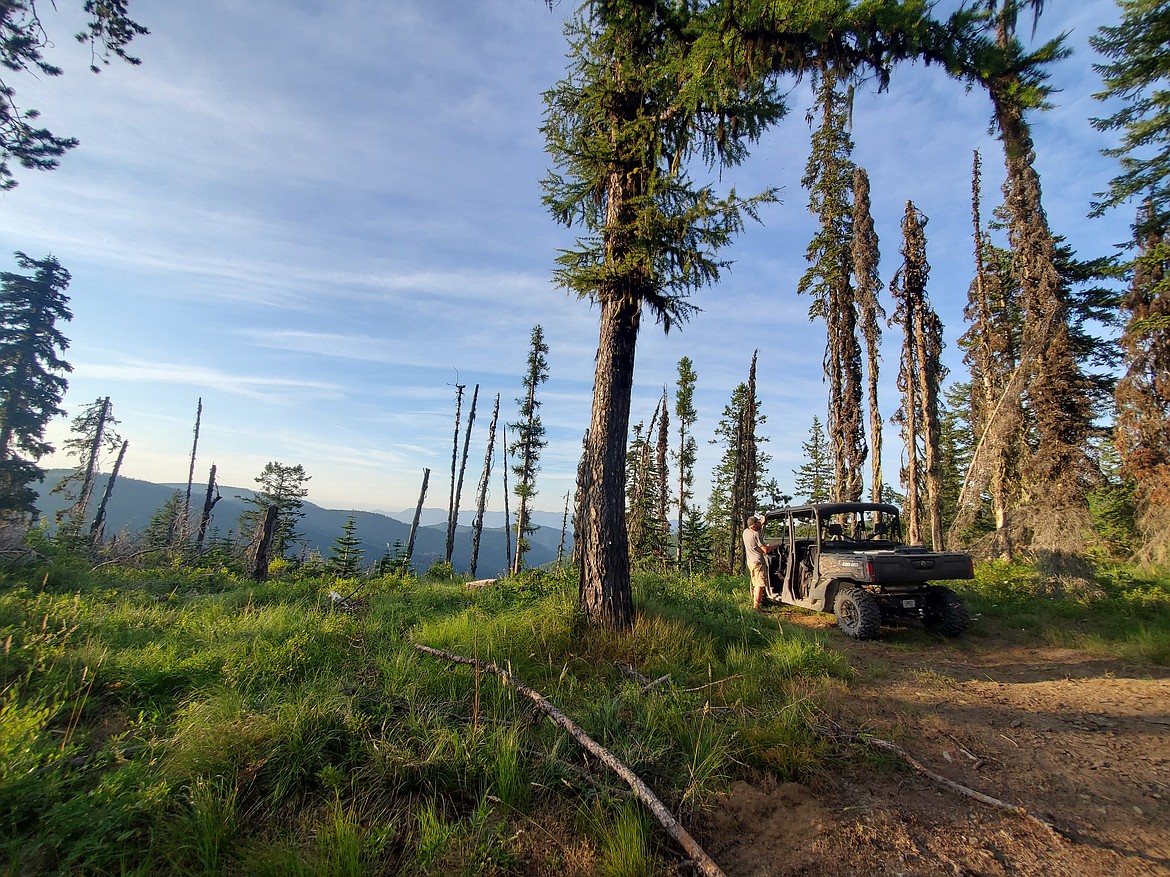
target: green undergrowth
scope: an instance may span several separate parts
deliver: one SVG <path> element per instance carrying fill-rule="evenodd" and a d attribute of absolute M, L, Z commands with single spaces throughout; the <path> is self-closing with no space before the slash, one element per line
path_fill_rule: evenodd
<path fill-rule="evenodd" d="M 977 619 L 976 628 L 1009 636 L 1041 640 L 1053 646 L 1077 648 L 1134 661 L 1170 666 L 1170 576 L 1155 570 L 1142 570 L 1129 567 L 1102 567 L 1097 570 L 1093 581 L 1077 583 L 1077 587 L 1055 587 L 1027 565 L 992 562 L 978 565 L 976 580 L 957 584 Z"/>
<path fill-rule="evenodd" d="M 737 778 L 806 779 L 826 754 L 810 723 L 826 680 L 848 674 L 846 662 L 812 633 L 748 612 L 743 580 L 643 576 L 635 582 L 636 624 L 628 634 L 586 628 L 577 615 L 575 577 L 533 571 L 472 591 L 460 581 L 388 577 L 348 582 L 284 573 L 261 585 L 219 569 L 93 570 L 64 556 L 36 566 L 0 571 L 0 874 L 174 874 L 277 875 L 564 873 L 662 874 L 677 854 L 624 786 L 497 675 L 420 653 L 413 642 L 493 662 L 541 693 L 641 776 L 683 821 L 692 820 Z M 356 611 L 334 612 L 328 591 L 353 592 Z"/>

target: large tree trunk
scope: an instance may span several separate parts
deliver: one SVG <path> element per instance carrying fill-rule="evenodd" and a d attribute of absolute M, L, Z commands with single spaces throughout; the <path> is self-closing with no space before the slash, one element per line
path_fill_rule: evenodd
<path fill-rule="evenodd" d="M 941 343 L 941 326 L 935 314 L 924 300 L 918 302 L 915 311 L 914 331 L 918 369 L 917 379 L 920 410 L 919 414 L 923 440 L 923 462 L 922 471 L 924 476 L 933 550 L 941 552 L 944 542 L 942 523 L 942 475 L 940 461 L 940 425 L 938 409 L 938 387 L 944 377 L 939 358 Z"/>
<path fill-rule="evenodd" d="M 855 298 L 858 308 L 860 326 L 865 342 L 867 367 L 866 371 L 869 409 L 869 441 L 871 457 L 871 501 L 881 502 L 883 490 L 882 453 L 882 434 L 883 424 L 878 398 L 881 334 L 880 321 L 886 316 L 879 302 L 880 277 L 878 270 L 880 254 L 871 211 L 869 178 L 865 170 L 859 167 L 854 170 L 853 257 L 853 266 L 856 289 Z"/>
<path fill-rule="evenodd" d="M 634 617 L 625 521 L 626 444 L 629 424 L 636 342 L 640 320 L 640 303 L 612 295 L 602 302 L 588 458 L 579 600 L 583 614 L 589 624 L 625 629 L 632 627 Z"/>

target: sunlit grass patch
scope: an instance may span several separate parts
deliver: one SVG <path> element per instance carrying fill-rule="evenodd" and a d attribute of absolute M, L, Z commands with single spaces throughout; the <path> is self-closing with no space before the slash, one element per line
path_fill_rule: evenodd
<path fill-rule="evenodd" d="M 1054 595 L 1048 591 L 1032 569 L 1022 565 L 995 561 L 978 565 L 976 579 L 959 586 L 973 613 L 984 617 L 1008 634 L 1022 632 L 1058 646 L 1085 648 L 1105 654 L 1170 666 L 1170 577 L 1150 571 L 1136 571 L 1129 568 L 1101 568 L 1092 589 L 1078 594 Z"/>
<path fill-rule="evenodd" d="M 598 853 L 596 872 L 607 877 L 652 877 L 658 870 L 658 863 L 652 848 L 652 833 L 648 817 L 643 808 L 629 801 L 607 806 L 597 803 L 583 813 L 582 821 L 595 842 Z"/>
<path fill-rule="evenodd" d="M 262 586 L 217 570 L 209 575 L 176 568 L 120 575 L 113 566 L 87 577 L 65 566 L 49 578 L 30 576 L 0 592 L 0 672 L 26 714 L 1 731 L 16 734 L 45 779 L 35 790 L 0 781 L 21 817 L 0 845 L 3 862 L 39 861 L 34 871 L 271 874 L 428 873 L 506 873 L 516 868 L 534 812 L 572 812 L 619 799 L 630 805 L 620 780 L 583 757 L 577 743 L 498 677 L 419 654 L 413 640 L 497 662 L 538 690 L 637 771 L 676 813 L 692 816 L 748 767 L 786 778 L 806 775 L 818 752 L 796 731 L 818 681 L 845 673 L 839 659 L 812 635 L 750 615 L 739 581 L 641 577 L 636 584 L 637 619 L 629 633 L 590 629 L 580 622 L 574 576 L 532 571 L 472 591 L 450 578 L 360 582 L 365 610 L 339 613 L 323 596 L 336 582 L 287 570 Z M 559 855 L 588 862 L 593 873 L 638 873 L 655 867 L 656 828 L 606 808 L 605 828 L 561 845 Z"/>

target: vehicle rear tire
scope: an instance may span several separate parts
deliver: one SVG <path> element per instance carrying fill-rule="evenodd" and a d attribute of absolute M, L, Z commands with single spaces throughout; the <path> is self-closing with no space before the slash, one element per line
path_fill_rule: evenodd
<path fill-rule="evenodd" d="M 924 611 L 924 623 L 928 630 L 950 637 L 960 636 L 968 627 L 970 622 L 968 609 L 962 598 L 947 586 L 932 585 L 925 588 Z"/>
<path fill-rule="evenodd" d="M 834 606 L 834 610 L 838 625 L 845 634 L 856 639 L 866 639 L 875 637 L 880 632 L 881 622 L 881 613 L 879 603 L 872 595 L 858 587 L 847 587 L 840 590 L 837 594 Z"/>

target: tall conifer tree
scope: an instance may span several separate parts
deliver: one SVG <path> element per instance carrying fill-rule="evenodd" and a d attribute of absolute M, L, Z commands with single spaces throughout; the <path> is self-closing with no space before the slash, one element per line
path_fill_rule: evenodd
<path fill-rule="evenodd" d="M 1026 372 L 1020 368 L 1022 321 L 1019 290 L 1012 271 L 1010 253 L 994 245 L 982 221 L 981 155 L 976 151 L 973 158 L 972 181 L 972 204 L 975 274 L 968 290 L 968 302 L 963 313 L 969 325 L 959 342 L 970 371 L 971 401 L 969 407 L 975 442 L 959 493 L 950 538 L 954 539 L 974 524 L 986 495 L 994 528 L 995 553 L 1008 560 L 1015 550 L 1007 515 L 1019 503 L 1022 479 L 1020 469 L 1027 448 L 1025 411 L 1023 403 Z"/>
<path fill-rule="evenodd" d="M 1088 449 L 1092 417 L 1088 382 L 1080 369 L 1071 338 L 1066 287 L 1057 265 L 1056 245 L 1045 214 L 1028 113 L 1048 106 L 1047 65 L 1069 54 L 1060 37 L 1028 53 L 1017 36 L 1017 20 L 1025 5 L 1021 0 L 993 0 L 989 6 L 997 54 L 990 56 L 981 77 L 991 99 L 996 125 L 1003 145 L 1006 174 L 1004 190 L 1013 275 L 1020 288 L 1023 325 L 1019 368 L 1027 380 L 1026 395 L 1036 434 L 1026 466 L 1026 500 L 1019 509 L 1032 547 L 1050 551 L 1073 552 L 1083 549 L 1088 523 L 1087 493 L 1098 474 Z"/>
<path fill-rule="evenodd" d="M 902 424 L 906 458 L 903 482 L 906 488 L 907 538 L 912 543 L 922 541 L 924 509 L 928 518 L 933 546 L 938 551 L 943 545 L 942 513 L 942 475 L 940 467 L 940 431 L 938 389 L 946 373 L 941 363 L 942 325 L 929 303 L 926 287 L 930 266 L 926 259 L 925 220 L 911 202 L 907 202 L 903 223 L 903 262 L 890 287 L 897 303 L 894 320 L 902 325 L 904 337 L 902 361 L 897 383 L 903 394 L 903 401 L 895 419 Z"/>
<path fill-rule="evenodd" d="M 567 28 L 571 49 L 569 74 L 546 95 L 545 138 L 556 168 L 544 181 L 545 203 L 559 222 L 583 228 L 575 246 L 561 254 L 557 280 L 568 290 L 599 304 L 600 326 L 582 516 L 580 602 L 586 622 L 628 628 L 634 620 L 624 517 L 625 462 L 637 336 L 644 306 L 668 330 L 694 311 L 688 295 L 717 279 L 722 266 L 716 254 L 740 232 L 743 222 L 772 191 L 744 200 L 733 191 L 724 197 L 692 180 L 689 166 L 696 157 L 717 168 L 741 163 L 750 144 L 786 112 L 777 75 L 803 72 L 829 59 L 852 69 L 876 69 L 882 84 L 888 81 L 888 65 L 901 58 L 947 61 L 961 35 L 954 28 L 933 23 L 923 3 L 859 4 L 818 1 L 781 7 L 763 0 L 610 0 L 583 3 Z"/>
<path fill-rule="evenodd" d="M 536 494 L 535 480 L 539 467 L 540 453 L 547 444 L 544 427 L 539 415 L 540 401 L 537 397 L 537 388 L 548 379 L 547 355 L 549 351 L 541 325 L 532 328 L 526 374 L 523 381 L 524 395 L 516 400 L 518 407 L 518 420 L 509 425 L 515 436 L 510 452 L 516 461 L 511 468 L 515 476 L 514 492 L 517 498 L 516 548 L 512 569 L 514 574 L 523 568 L 524 558 L 530 546 L 529 536 L 537 529 L 531 524 L 532 501 Z"/>
<path fill-rule="evenodd" d="M 32 514 L 37 493 L 30 486 L 45 476 L 37 462 L 54 448 L 43 438 L 50 419 L 64 412 L 58 406 L 67 386 L 66 375 L 72 368 L 62 357 L 69 344 L 58 325 L 72 319 L 66 292 L 71 275 L 51 255 L 37 261 L 18 251 L 14 256 L 19 267 L 30 274 L 0 272 L 0 514 Z"/>
<path fill-rule="evenodd" d="M 693 497 L 694 469 L 697 457 L 697 444 L 692 432 L 698 414 L 694 407 L 694 394 L 697 377 L 691 360 L 685 356 L 678 362 L 678 377 L 676 385 L 675 409 L 678 425 L 678 450 L 673 454 L 678 470 L 678 485 L 676 543 L 676 561 L 681 565 L 683 557 L 682 531 L 690 501 Z"/>
<path fill-rule="evenodd" d="M 861 332 L 865 341 L 867 388 L 869 415 L 869 447 L 871 466 L 871 501 L 881 502 L 883 483 L 882 460 L 882 419 L 878 396 L 880 365 L 881 322 L 887 317 L 878 297 L 882 284 L 879 272 L 880 250 L 871 210 L 869 177 L 864 168 L 855 167 L 853 182 L 852 249 L 854 279 L 856 287 L 855 298 Z"/>
<path fill-rule="evenodd" d="M 100 472 L 103 455 L 119 447 L 122 439 L 113 428 L 120 423 L 114 417 L 109 396 L 88 404 L 71 422 L 72 437 L 64 441 L 64 448 L 78 457 L 78 468 L 60 480 L 52 491 L 73 500 L 72 505 L 58 512 L 57 519 L 63 535 L 73 538 L 79 534 L 87 516 L 97 477 Z"/>
<path fill-rule="evenodd" d="M 1134 240 L 1144 244 L 1151 234 L 1162 236 L 1170 225 L 1170 154 L 1165 147 L 1170 138 L 1170 103 L 1166 100 L 1170 85 L 1170 62 L 1166 48 L 1170 41 L 1170 17 L 1164 0 L 1115 0 L 1123 16 L 1117 25 L 1100 27 L 1098 34 L 1089 38 L 1090 45 L 1106 60 L 1093 68 L 1102 76 L 1104 89 L 1093 97 L 1103 100 L 1114 100 L 1119 109 L 1110 116 L 1091 120 L 1098 130 L 1121 132 L 1119 145 L 1102 150 L 1103 154 L 1120 159 L 1121 172 L 1094 206 L 1094 216 L 1134 198 L 1144 199 L 1147 205 L 1140 216 Z"/>
<path fill-rule="evenodd" d="M 809 210 L 818 218 L 819 228 L 805 255 L 810 264 L 797 289 L 814 297 L 809 316 L 822 318 L 826 328 L 824 371 L 829 386 L 828 431 L 834 456 L 834 485 L 838 501 L 855 501 L 861 498 L 863 487 L 862 468 L 868 453 L 862 419 L 862 356 L 857 334 L 857 306 L 852 280 L 854 263 L 852 187 L 856 168 L 851 159 L 853 144 L 847 131 L 852 97 L 839 91 L 839 75 L 827 64 L 818 71 L 817 101 L 821 112 L 820 124 L 813 134 L 812 147 L 802 184 L 809 192 Z"/>
<path fill-rule="evenodd" d="M 805 462 L 798 469 L 793 471 L 795 477 L 793 488 L 797 496 L 803 498 L 808 503 L 828 502 L 834 494 L 833 485 L 834 466 L 831 451 L 827 443 L 824 428 L 818 417 L 814 416 L 808 439 L 801 444 Z"/>
<path fill-rule="evenodd" d="M 1125 355 L 1126 372 L 1116 387 L 1117 417 L 1114 437 L 1123 473 L 1134 485 L 1141 526 L 1148 545 L 1158 555 L 1166 554 L 1170 541 L 1165 535 L 1170 519 L 1170 269 L 1170 248 L 1161 235 L 1149 231 L 1138 250 L 1129 290 L 1122 305 L 1129 318 L 1121 340 Z M 1137 228 L 1147 224 L 1139 220 Z"/>
<path fill-rule="evenodd" d="M 290 465 L 270 461 L 255 480 L 261 488 L 243 501 L 254 508 L 242 512 L 237 525 L 237 532 L 242 539 L 249 539 L 256 532 L 265 515 L 267 508 L 274 507 L 278 510 L 272 544 L 272 555 L 279 558 L 303 536 L 296 529 L 300 520 L 304 517 L 303 500 L 308 494 L 307 482 L 311 479 L 300 464 Z"/>

